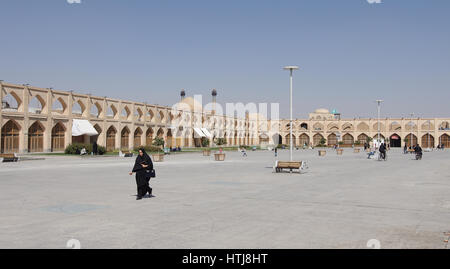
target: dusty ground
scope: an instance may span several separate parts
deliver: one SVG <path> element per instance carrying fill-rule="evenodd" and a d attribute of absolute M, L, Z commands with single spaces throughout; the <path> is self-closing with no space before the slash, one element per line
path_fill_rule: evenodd
<path fill-rule="evenodd" d="M 450 151 L 425 153 L 423 161 L 414 161 L 412 155 L 403 155 L 400 151 L 392 150 L 386 163 L 367 159 L 364 153 L 355 154 L 348 148 L 342 157 L 330 149 L 325 157 L 318 157 L 317 151 L 295 151 L 295 159 L 308 161 L 310 169 L 304 174 L 272 174 L 273 154 L 267 151 L 249 152 L 246 159 L 237 152 L 227 153 L 226 162 L 216 162 L 200 153 L 190 153 L 167 156 L 165 162 L 156 164 L 157 178 L 151 181 L 155 197 L 135 201 L 135 179 L 127 174 L 132 167 L 133 159 L 113 157 L 86 158 L 74 157 L 48 157 L 44 160 L 0 164 L 0 248 L 65 248 L 68 240 L 73 238 L 79 240 L 82 248 L 367 248 L 368 239 L 378 239 L 382 248 L 448 248 L 444 233 L 450 230 Z M 288 159 L 288 151 L 281 151 L 279 159 Z"/>

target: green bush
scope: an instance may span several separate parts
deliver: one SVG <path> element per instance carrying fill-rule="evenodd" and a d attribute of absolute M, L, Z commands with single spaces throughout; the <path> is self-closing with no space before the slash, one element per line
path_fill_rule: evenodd
<path fill-rule="evenodd" d="M 144 149 L 147 153 L 160 153 L 164 151 L 160 148 L 162 147 L 154 146 L 145 146 Z M 136 149 L 137 152 L 140 149 Z"/>
<path fill-rule="evenodd" d="M 159 137 L 156 137 L 153 141 L 152 145 L 158 147 L 164 146 L 165 143 L 163 138 Z"/>
<path fill-rule="evenodd" d="M 87 153 L 87 154 L 91 154 L 93 152 L 93 148 L 92 144 L 75 143 L 67 146 L 65 150 L 65 154 L 78 155 L 80 154 L 82 149 L 85 148 Z M 99 155 L 102 155 L 106 153 L 106 148 L 102 146 L 98 145 L 97 147 L 97 151 Z"/>

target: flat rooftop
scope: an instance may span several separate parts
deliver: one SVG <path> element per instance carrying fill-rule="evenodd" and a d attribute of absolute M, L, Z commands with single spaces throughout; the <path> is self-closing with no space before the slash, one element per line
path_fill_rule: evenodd
<path fill-rule="evenodd" d="M 24 161 L 0 164 L 0 248 L 66 248 L 67 240 L 78 239 L 82 248 L 365 248 L 370 239 L 378 239 L 382 248 L 425 248 L 446 249 L 448 237 L 444 233 L 450 230 L 450 151 L 424 153 L 423 161 L 415 161 L 412 155 L 403 155 L 401 150 L 393 149 L 388 154 L 388 161 L 367 160 L 365 153 L 353 153 L 352 149 L 346 149 L 341 157 L 329 149 L 325 157 L 319 157 L 316 150 L 299 150 L 294 152 L 295 159 L 308 161 L 309 169 L 303 174 L 271 173 L 275 158 L 271 151 L 248 151 L 248 157 L 242 157 L 239 152 L 226 152 L 226 162 L 215 162 L 212 157 L 204 157 L 201 152 L 169 155 L 164 163 L 155 163 L 157 178 L 150 181 L 155 197 L 135 201 L 136 188 L 135 177 L 128 175 L 135 158 L 104 157 L 90 158 L 45 156 L 45 160 Z M 288 160 L 288 150 L 279 150 L 279 159 Z"/>

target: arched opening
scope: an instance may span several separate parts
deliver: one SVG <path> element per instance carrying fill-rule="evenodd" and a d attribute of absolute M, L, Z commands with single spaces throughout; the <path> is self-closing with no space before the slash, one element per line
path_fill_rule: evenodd
<path fill-rule="evenodd" d="M 308 124 L 306 123 L 302 123 L 301 125 L 300 123 L 300 128 L 303 130 L 308 130 Z"/>
<path fill-rule="evenodd" d="M 349 134 L 345 134 L 342 138 L 343 145 L 346 146 L 352 146 L 354 143 L 354 138 L 353 136 Z"/>
<path fill-rule="evenodd" d="M 9 94 L 7 94 L 3 97 L 2 102 L 2 110 L 6 112 L 8 111 L 15 112 L 19 111 L 19 107 L 20 108 L 22 103 L 20 98 L 18 97 L 16 93 L 12 92 Z"/>
<path fill-rule="evenodd" d="M 336 134 L 333 133 L 331 134 L 327 137 L 328 146 L 334 146 L 338 144 L 338 142 Z"/>
<path fill-rule="evenodd" d="M 31 125 L 28 131 L 28 151 L 31 152 L 43 152 L 43 145 L 44 137 L 43 139 L 44 133 L 44 129 L 42 125 L 39 121 L 37 121 L 32 125 Z"/>
<path fill-rule="evenodd" d="M 389 139 L 391 149 L 392 148 L 400 148 L 402 145 L 402 141 L 400 136 L 396 134 L 392 134 L 394 135 L 391 135 Z"/>
<path fill-rule="evenodd" d="M 160 129 L 158 130 L 156 135 L 158 136 L 156 137 L 163 138 L 164 138 L 164 130 L 162 128 L 158 128 Z"/>
<path fill-rule="evenodd" d="M 322 140 L 324 140 L 324 137 L 320 134 L 315 134 L 313 137 L 313 145 L 315 146 L 320 145 Z"/>
<path fill-rule="evenodd" d="M 167 147 L 171 148 L 173 144 L 173 139 L 172 130 L 170 129 L 168 129 L 167 134 L 167 139 L 166 137 L 167 144 L 166 142 L 167 146 Z"/>
<path fill-rule="evenodd" d="M 20 130 L 19 125 L 14 122 L 16 121 L 10 120 L 2 127 L 1 132 L 1 153 L 18 153 L 19 151 L 19 134 Z"/>
<path fill-rule="evenodd" d="M 360 145 L 365 145 L 363 144 L 368 143 L 369 138 L 366 134 L 362 133 L 364 134 L 360 134 L 357 138 L 357 142 L 358 141 Z"/>
<path fill-rule="evenodd" d="M 367 131 L 365 132 L 369 131 L 369 127 L 366 123 L 362 122 L 359 124 L 358 123 L 357 130 L 358 131 Z"/>
<path fill-rule="evenodd" d="M 148 129 L 146 133 L 146 146 L 148 146 L 152 145 L 153 139 L 153 130 L 152 128 L 148 128 Z"/>
<path fill-rule="evenodd" d="M 40 95 L 36 95 L 30 100 L 29 105 L 29 109 L 28 109 L 30 113 L 39 114 L 41 114 L 43 110 L 45 105 L 45 101 L 43 99 Z"/>
<path fill-rule="evenodd" d="M 114 105 L 110 105 L 107 110 L 106 116 L 109 118 L 115 118 L 117 114 L 117 110 Z"/>
<path fill-rule="evenodd" d="M 95 124 L 94 127 L 98 134 L 99 135 L 90 136 L 90 144 L 93 144 L 94 142 L 96 143 L 98 142 L 98 138 L 100 135 L 102 131 L 102 130 L 98 124 Z"/>
<path fill-rule="evenodd" d="M 342 130 L 345 131 L 349 131 L 353 130 L 353 125 L 349 123 L 345 123 L 342 127 Z"/>
<path fill-rule="evenodd" d="M 440 138 L 440 144 L 444 146 L 446 148 L 450 148 L 450 136 L 446 134 L 443 134 Z"/>
<path fill-rule="evenodd" d="M 434 138 L 431 134 L 427 133 L 428 134 L 423 135 L 421 140 L 422 142 L 422 148 L 434 148 L 435 146 L 435 142 Z"/>
<path fill-rule="evenodd" d="M 442 122 L 439 127 L 439 130 L 450 130 L 450 126 L 449 122 Z"/>
<path fill-rule="evenodd" d="M 406 144 L 408 148 L 410 148 L 416 145 L 417 145 L 417 136 L 413 135 L 415 134 L 409 133 L 411 134 L 406 135 L 404 139 Z"/>
<path fill-rule="evenodd" d="M 81 114 L 82 116 L 85 110 L 85 105 L 79 100 L 73 104 L 72 110 L 72 114 L 81 116 Z"/>
<path fill-rule="evenodd" d="M 141 129 L 139 127 L 135 130 L 134 135 L 133 146 L 135 149 L 140 147 L 142 143 L 141 144 L 142 133 L 143 133 Z"/>
<path fill-rule="evenodd" d="M 390 124 L 390 131 L 394 131 L 398 132 L 402 130 L 402 129 L 401 125 L 398 122 L 394 122 Z"/>
<path fill-rule="evenodd" d="M 54 101 L 52 105 L 52 112 L 59 114 L 64 114 L 67 106 L 63 99 L 60 97 Z"/>
<path fill-rule="evenodd" d="M 301 134 L 299 137 L 299 145 L 307 147 L 310 143 L 310 139 L 308 135 L 306 134 Z"/>
<path fill-rule="evenodd" d="M 122 109 L 121 114 L 121 118 L 124 119 L 128 119 L 131 113 L 129 108 L 127 107 L 129 106 L 126 106 Z"/>
<path fill-rule="evenodd" d="M 100 117 L 101 112 L 102 110 L 100 105 L 96 102 L 91 106 L 91 110 L 90 112 L 91 116 L 96 117 L 96 118 Z"/>
<path fill-rule="evenodd" d="M 116 129 L 112 126 L 107 130 L 107 134 L 106 149 L 108 151 L 114 151 L 116 147 L 115 146 L 116 135 L 117 133 Z"/>
<path fill-rule="evenodd" d="M 58 122 L 52 129 L 52 135 L 51 150 L 52 152 L 59 151 L 64 151 L 65 147 L 65 128 L 61 122 Z"/>
<path fill-rule="evenodd" d="M 130 132 L 128 128 L 129 127 L 124 127 L 121 132 L 121 150 L 124 151 L 130 150 L 129 149 L 129 140 Z"/>

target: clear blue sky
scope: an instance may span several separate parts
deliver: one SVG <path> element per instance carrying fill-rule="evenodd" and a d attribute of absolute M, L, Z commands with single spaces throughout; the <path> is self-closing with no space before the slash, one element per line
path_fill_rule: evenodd
<path fill-rule="evenodd" d="M 14 83 L 28 83 L 33 85 L 133 100 L 168 105 L 178 101 L 180 88 L 185 88 L 188 95 L 203 94 L 209 99 L 210 88 L 218 88 L 220 102 L 279 102 L 283 117 L 288 116 L 289 81 L 287 72 L 282 70 L 283 65 L 299 65 L 303 69 L 295 73 L 295 117 L 304 117 L 317 107 L 337 108 L 345 117 L 376 116 L 375 98 L 384 98 L 383 116 L 407 116 L 411 111 L 423 117 L 432 116 L 450 117 L 450 0 L 383 0 L 383 4 L 370 4 L 365 0 L 178 0 L 82 0 L 82 4 L 68 4 L 66 0 L 1 0 L 0 5 L 1 14 L 0 33 L 0 79 Z"/>

